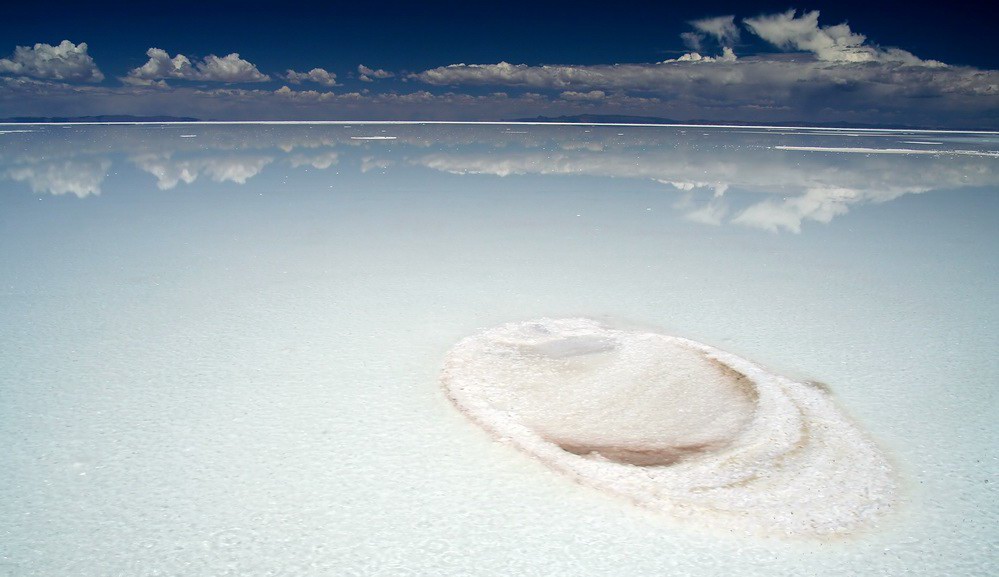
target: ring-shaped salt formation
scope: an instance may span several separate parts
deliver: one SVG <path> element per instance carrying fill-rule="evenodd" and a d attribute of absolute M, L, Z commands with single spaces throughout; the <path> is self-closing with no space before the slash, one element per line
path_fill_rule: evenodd
<path fill-rule="evenodd" d="M 694 518 L 741 532 L 806 536 L 849 533 L 877 518 L 893 505 L 896 486 L 891 467 L 879 449 L 838 410 L 826 390 L 776 375 L 743 358 L 691 340 L 654 333 L 617 330 L 588 319 L 543 319 L 535 321 L 505 324 L 460 341 L 447 355 L 442 375 L 444 389 L 457 408 L 497 438 L 514 445 L 582 483 L 629 499 L 642 506 L 682 517 Z"/>

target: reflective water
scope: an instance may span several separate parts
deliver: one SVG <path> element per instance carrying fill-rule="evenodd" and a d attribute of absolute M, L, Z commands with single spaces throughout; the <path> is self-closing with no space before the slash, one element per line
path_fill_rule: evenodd
<path fill-rule="evenodd" d="M 383 125 L 0 126 L 0 575 L 194 575 L 467 574 L 612 575 L 995 574 L 997 399 L 999 137 L 979 134 L 630 127 Z M 900 487 L 899 504 L 876 524 L 846 537 L 819 539 L 761 538 L 653 514 L 575 483 L 483 433 L 450 406 L 438 383 L 442 360 L 454 343 L 484 327 L 540 317 L 583 317 L 690 338 L 745 357 L 795 379 L 820 381 L 893 462 Z"/>

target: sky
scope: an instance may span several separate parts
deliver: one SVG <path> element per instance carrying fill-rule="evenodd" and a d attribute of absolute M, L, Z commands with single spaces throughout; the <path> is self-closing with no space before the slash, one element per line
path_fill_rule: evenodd
<path fill-rule="evenodd" d="M 364 2 L 175 2 L 166 3 L 20 3 L 7 7 L 0 23 L 0 116 L 169 115 L 224 120 L 487 120 L 585 114 L 653 116 L 683 121 L 822 122 L 986 129 L 999 129 L 999 52 L 991 46 L 996 14 L 987 12 L 984 3 L 816 2 L 795 6 L 782 2 L 707 2 L 679 5 L 632 2 Z"/>

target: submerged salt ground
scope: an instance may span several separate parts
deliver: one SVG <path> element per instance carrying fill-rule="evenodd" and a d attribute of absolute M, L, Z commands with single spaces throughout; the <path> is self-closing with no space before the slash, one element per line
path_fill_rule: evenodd
<path fill-rule="evenodd" d="M 997 151 L 995 135 L 656 127 L 395 125 L 41 126 L 0 139 L 0 575 L 422 575 L 725 576 L 998 575 L 994 544 L 999 515 L 996 474 L 999 314 L 996 216 L 999 212 L 999 157 L 957 153 Z M 576 482 L 488 435 L 453 408 L 440 386 L 441 361 L 460 339 L 511 320 L 583 317 L 706 342 L 801 382 L 814 377 L 829 383 L 836 403 L 889 455 L 899 488 L 889 514 L 821 538 L 755 538 L 725 515 L 691 509 L 683 523 Z M 902 140 L 934 141 L 937 155 L 782 150 L 775 147 L 916 149 Z M 722 386 L 736 424 L 744 406 Z M 638 455 L 599 446 L 606 458 L 633 459 Z M 352 140 L 382 133 L 396 140 Z"/>
<path fill-rule="evenodd" d="M 890 509 L 896 500 L 896 480 L 887 459 L 871 441 L 838 410 L 825 387 L 778 376 L 745 359 L 688 339 L 646 332 L 617 330 L 582 317 L 509 323 L 462 340 L 447 355 L 441 380 L 456 407 L 498 439 L 508 442 L 581 483 L 630 500 L 643 507 L 741 532 L 809 536 L 850 533 L 872 523 Z"/>

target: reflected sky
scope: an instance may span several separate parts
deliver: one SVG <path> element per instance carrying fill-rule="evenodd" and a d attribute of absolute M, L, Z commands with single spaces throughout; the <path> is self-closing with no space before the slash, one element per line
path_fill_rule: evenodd
<path fill-rule="evenodd" d="M 999 431 L 995 426 L 999 303 L 997 138 L 986 134 L 593 126 L 323 125 L 48 126 L 0 134 L 0 439 L 5 452 L 0 482 L 0 573 L 51 575 L 276 573 L 296 561 L 295 575 L 394 574 L 402 566 L 418 574 L 731 575 L 995 574 L 989 547 L 999 515 L 994 470 Z M 686 337 L 759 363 L 777 374 L 826 384 L 839 406 L 886 454 L 899 474 L 899 505 L 876 525 L 840 541 L 783 543 L 712 531 L 647 514 L 570 482 L 484 434 L 452 408 L 439 387 L 441 363 L 454 344 L 484 328 L 541 317 L 586 317 L 637 330 Z"/>
<path fill-rule="evenodd" d="M 813 223 L 828 223 L 863 205 L 887 203 L 904 195 L 977 187 L 996 187 L 999 143 L 994 135 L 851 131 L 613 127 L 324 125 L 316 126 L 243 126 L 43 127 L 1 134 L 0 172 L 11 194 L 28 187 L 33 193 L 84 197 L 101 194 L 106 178 L 124 168 L 136 168 L 154 177 L 156 189 L 169 190 L 201 180 L 246 185 L 265 170 L 283 173 L 282 179 L 295 179 L 299 168 L 321 171 L 336 167 L 331 183 L 365 187 L 359 175 L 373 170 L 410 179 L 413 166 L 453 176 L 441 179 L 442 186 L 463 186 L 481 175 L 504 178 L 502 186 L 517 188 L 519 176 L 592 177 L 588 187 L 625 189 L 657 183 L 675 213 L 690 221 L 713 226 L 728 224 L 776 232 L 800 233 Z M 423 170 L 419 178 L 438 178 Z"/>

